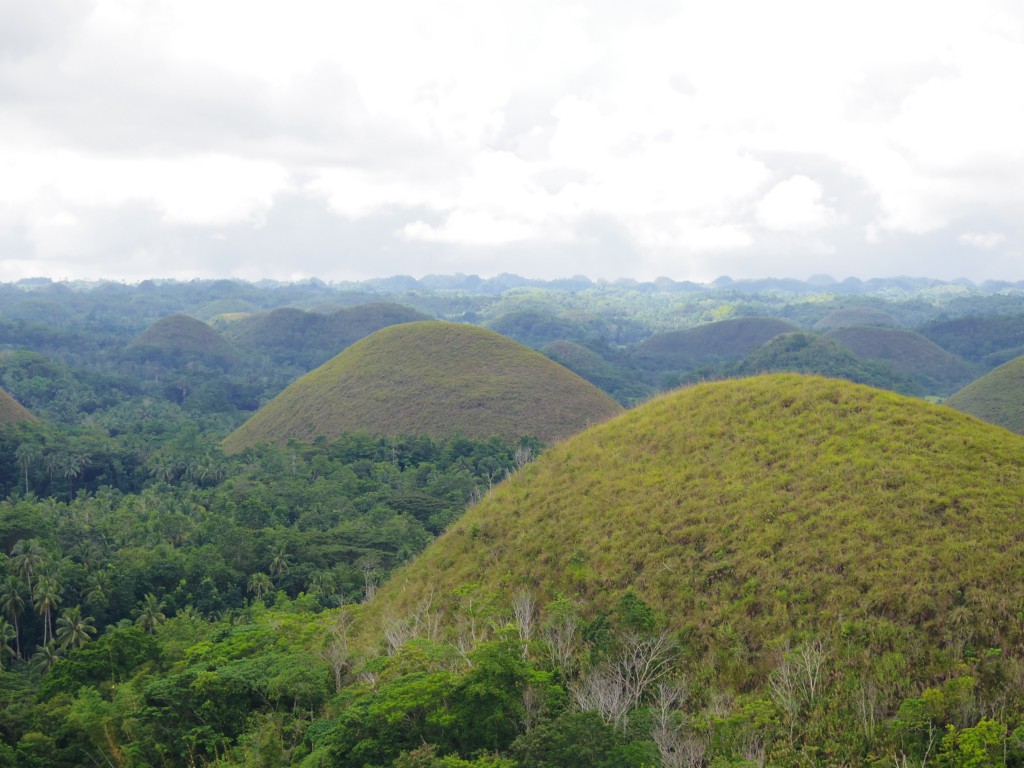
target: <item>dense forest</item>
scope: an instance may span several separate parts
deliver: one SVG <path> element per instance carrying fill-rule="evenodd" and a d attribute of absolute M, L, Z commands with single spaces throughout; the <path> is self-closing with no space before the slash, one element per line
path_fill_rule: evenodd
<path fill-rule="evenodd" d="M 359 284 L 148 281 L 137 285 L 29 280 L 0 286 L 0 385 L 15 404 L 0 414 L 0 766 L 391 766 L 525 768 L 529 766 L 1024 766 L 1024 657 L 1019 642 L 1024 603 L 959 584 L 938 604 L 922 598 L 912 619 L 867 586 L 855 604 L 871 610 L 822 627 L 796 618 L 812 601 L 810 587 L 780 578 L 766 599 L 757 580 L 736 575 L 736 542 L 712 543 L 714 532 L 683 536 L 701 557 L 699 594 L 730 596 L 713 610 L 689 594 L 690 622 L 641 583 L 609 575 L 621 565 L 640 573 L 639 552 L 617 549 L 614 569 L 579 536 L 562 554 L 536 552 L 527 577 L 504 564 L 495 522 L 458 523 L 468 508 L 525 514 L 501 503 L 545 458 L 560 455 L 551 486 L 534 492 L 577 512 L 597 504 L 597 484 L 583 483 L 582 497 L 561 496 L 586 467 L 533 436 L 382 434 L 369 430 L 307 440 L 272 440 L 227 453 L 222 441 L 292 383 L 361 340 L 392 325 L 432 319 L 479 325 L 540 352 L 633 409 L 675 386 L 783 371 L 820 374 L 936 402 L 1024 354 L 1024 285 L 947 283 L 932 280 L 650 282 L 539 281 L 458 275 L 383 279 Z M 488 573 L 421 590 L 415 603 L 378 599 L 395 569 L 407 567 L 446 530 L 464 537 Z M 1001 485 L 1020 511 L 1021 439 L 993 427 L 977 440 L 1007 453 L 998 482 L 972 477 L 913 501 L 935 519 L 974 513 L 974 483 Z M 751 452 L 789 498 L 821 480 L 806 480 L 769 438 Z M 643 455 L 618 481 L 605 506 L 628 522 L 630 492 L 665 475 Z M 721 488 L 707 508 L 734 504 L 740 483 L 723 457 L 703 477 Z M 736 450 L 740 439 L 726 436 L 730 410 L 709 410 L 701 433 Z M 794 620 L 783 638 L 742 634 L 767 616 Z M 920 472 L 877 481 L 878 492 L 906 499 Z M 537 586 L 549 556 L 568 586 L 554 592 Z M 670 441 L 654 422 L 642 438 L 651 450 Z M 917 417 L 898 415 L 893 430 L 908 436 Z M 766 491 L 754 517 L 781 504 Z M 820 429 L 842 435 L 838 416 Z M 978 529 L 995 530 L 991 520 L 971 517 Z"/>

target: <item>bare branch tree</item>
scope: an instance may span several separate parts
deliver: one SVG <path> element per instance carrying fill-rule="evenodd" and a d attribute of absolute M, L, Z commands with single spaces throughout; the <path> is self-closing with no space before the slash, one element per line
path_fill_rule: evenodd
<path fill-rule="evenodd" d="M 515 595 L 513 601 L 513 615 L 523 646 L 523 659 L 527 657 L 529 643 L 532 638 L 535 619 L 535 601 L 532 594 L 526 589 L 521 589 Z"/>

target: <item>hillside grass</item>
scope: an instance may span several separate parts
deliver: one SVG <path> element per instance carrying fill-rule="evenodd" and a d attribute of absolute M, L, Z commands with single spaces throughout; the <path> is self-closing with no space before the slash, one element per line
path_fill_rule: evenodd
<path fill-rule="evenodd" d="M 6 391 L 0 388 L 0 424 L 14 424 L 35 419 L 31 412 L 19 403 Z"/>
<path fill-rule="evenodd" d="M 880 360 L 889 363 L 894 370 L 914 376 L 928 389 L 944 389 L 943 394 L 947 394 L 974 378 L 974 369 L 959 357 L 945 350 L 919 333 L 904 329 L 876 327 L 847 327 L 829 332 L 828 336 L 837 340 L 863 360 Z"/>
<path fill-rule="evenodd" d="M 202 321 L 182 314 L 173 314 L 160 319 L 155 322 L 127 346 L 129 350 L 150 350 L 198 355 L 199 357 L 229 359 L 234 356 L 231 347 L 217 331 Z"/>
<path fill-rule="evenodd" d="M 689 369 L 718 362 L 740 359 L 769 340 L 781 334 L 799 331 L 799 327 L 786 321 L 772 318 L 743 317 L 719 321 L 684 330 L 657 334 L 636 345 L 631 352 L 631 358 L 637 364 L 647 369 L 664 371 Z"/>
<path fill-rule="evenodd" d="M 954 652 L 954 647 L 1003 647 L 1024 644 L 1024 534 L 1024 439 L 944 407 L 839 380 L 787 373 L 699 385 L 670 393 L 561 444 L 497 488 L 384 586 L 366 613 L 368 629 L 429 602 L 443 606 L 445 594 L 471 583 L 507 597 L 525 586 L 543 602 L 563 595 L 595 610 L 611 609 L 627 589 L 633 589 L 665 616 L 697 652 L 737 654 L 756 668 L 765 653 L 792 638 L 866 622 L 884 632 L 914 636 L 924 658 Z"/>
<path fill-rule="evenodd" d="M 1008 362 L 968 385 L 948 398 L 944 403 L 950 407 L 1018 433 L 1024 434 L 1024 355 Z"/>
<path fill-rule="evenodd" d="M 321 435 L 331 438 L 346 432 L 366 432 L 376 435 L 422 434 L 437 437 L 460 435 L 471 438 L 534 436 L 549 444 L 621 412 L 622 408 L 596 387 L 548 358 L 496 333 L 473 326 L 438 322 L 419 322 L 388 327 L 351 346 L 329 362 L 297 380 L 224 441 L 225 451 L 236 452 L 262 441 L 283 443 L 292 438 L 310 441 Z"/>
<path fill-rule="evenodd" d="M 847 307 L 831 311 L 820 320 L 814 324 L 813 329 L 819 332 L 849 327 L 866 326 L 895 326 L 900 325 L 891 314 L 882 310 L 870 307 Z"/>

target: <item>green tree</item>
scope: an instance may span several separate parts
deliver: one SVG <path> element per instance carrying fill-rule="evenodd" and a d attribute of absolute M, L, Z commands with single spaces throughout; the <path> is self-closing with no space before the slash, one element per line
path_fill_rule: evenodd
<path fill-rule="evenodd" d="M 16 573 L 24 577 L 30 594 L 33 590 L 32 579 L 48 561 L 48 555 L 38 539 L 18 540 L 13 546 L 11 552 L 11 561 Z"/>
<path fill-rule="evenodd" d="M 57 639 L 62 648 L 78 649 L 91 640 L 96 631 L 93 617 L 81 617 L 81 606 L 75 606 L 65 610 L 57 620 Z"/>
<path fill-rule="evenodd" d="M 269 566 L 270 573 L 274 575 L 279 575 L 287 571 L 291 565 L 290 555 L 288 554 L 286 545 L 280 545 L 274 549 Z"/>
<path fill-rule="evenodd" d="M 5 654 L 15 658 L 18 654 L 16 649 L 10 642 L 15 640 L 17 635 L 15 628 L 4 618 L 0 618 L 0 669 L 3 665 L 3 657 Z"/>
<path fill-rule="evenodd" d="M 247 590 L 254 595 L 256 600 L 261 601 L 264 595 L 270 591 L 273 587 L 273 583 L 267 574 L 260 572 L 256 572 L 251 575 L 248 581 Z"/>
<path fill-rule="evenodd" d="M 148 593 L 135 611 L 136 617 L 136 623 L 146 631 L 151 633 L 155 633 L 156 627 L 166 621 L 166 615 L 162 612 L 165 605 L 164 601 L 157 598 L 155 594 Z"/>
<path fill-rule="evenodd" d="M 62 598 L 62 586 L 54 576 L 42 575 L 37 581 L 33 596 L 33 601 L 36 610 L 44 619 L 43 645 L 47 644 L 53 637 L 52 613 L 60 605 Z"/>
<path fill-rule="evenodd" d="M 41 450 L 39 446 L 31 442 L 20 443 L 15 451 L 15 458 L 22 468 L 24 480 L 24 491 L 26 495 L 30 492 L 29 479 L 29 469 L 33 462 L 39 458 Z"/>
<path fill-rule="evenodd" d="M 15 641 L 16 655 L 20 658 L 21 654 L 20 645 L 20 632 L 19 619 L 25 611 L 26 603 L 20 587 L 20 582 L 16 576 L 9 574 L 0 584 L 0 611 L 11 620 L 15 633 Z"/>

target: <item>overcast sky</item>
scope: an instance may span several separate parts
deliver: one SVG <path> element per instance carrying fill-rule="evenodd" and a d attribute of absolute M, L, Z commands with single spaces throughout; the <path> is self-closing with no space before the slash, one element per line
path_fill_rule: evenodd
<path fill-rule="evenodd" d="M 220 277 L 343 280 L 395 274 L 468 273 L 710 280 L 716 277 L 919 276 L 1024 280 L 1024 5 L 1016 0 L 937 0 L 620 2 L 388 0 L 0 0 L 0 282 L 35 276 L 62 278 Z"/>

